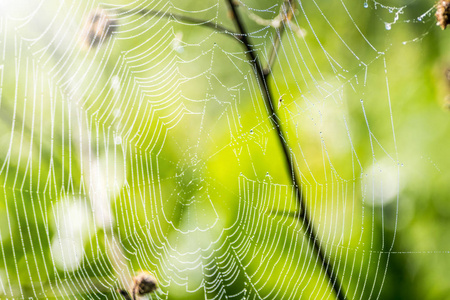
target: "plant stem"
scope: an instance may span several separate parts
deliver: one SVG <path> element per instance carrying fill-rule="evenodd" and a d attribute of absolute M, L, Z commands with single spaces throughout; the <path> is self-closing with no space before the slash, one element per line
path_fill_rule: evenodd
<path fill-rule="evenodd" d="M 130 11 L 119 9 L 114 9 L 122 14 L 130 15 L 134 13 L 137 13 L 143 16 L 155 16 L 167 18 L 169 19 L 172 18 L 178 21 L 204 26 L 214 30 L 220 33 L 223 33 L 240 41 L 242 40 L 239 34 L 220 25 L 214 22 L 209 21 L 195 18 L 188 16 L 183 15 L 170 12 L 154 10 L 140 9 L 134 12 L 131 9 Z"/>
<path fill-rule="evenodd" d="M 278 50 L 281 43 L 281 37 L 284 33 L 285 27 L 283 24 L 281 27 L 276 29 L 275 38 L 274 43 L 273 41 L 273 46 L 271 49 L 268 60 L 268 64 L 266 68 L 263 69 L 263 74 L 266 80 L 267 76 L 271 73 L 272 67 L 275 61 Z"/>
<path fill-rule="evenodd" d="M 318 257 L 331 285 L 336 295 L 337 299 L 342 300 L 347 299 L 338 278 L 329 259 L 327 258 L 316 233 L 312 222 L 306 207 L 305 199 L 302 193 L 299 176 L 296 171 L 297 167 L 291 156 L 291 150 L 288 145 L 285 137 L 281 128 L 280 119 L 274 109 L 273 99 L 271 90 L 267 83 L 267 78 L 270 73 L 271 68 L 270 64 L 265 73 L 265 71 L 256 55 L 252 45 L 247 38 L 248 34 L 238 13 L 235 5 L 232 0 L 227 0 L 229 6 L 234 17 L 234 22 L 242 41 L 246 48 L 246 53 L 253 66 L 254 71 L 261 87 L 263 97 L 268 111 L 269 119 L 276 131 L 279 143 L 282 147 L 287 170 L 291 176 L 292 183 L 295 189 L 300 211 L 296 215 L 305 227 L 305 232 L 309 242 L 316 252 Z M 282 32 L 280 29 L 278 37 L 274 46 L 278 47 Z"/>

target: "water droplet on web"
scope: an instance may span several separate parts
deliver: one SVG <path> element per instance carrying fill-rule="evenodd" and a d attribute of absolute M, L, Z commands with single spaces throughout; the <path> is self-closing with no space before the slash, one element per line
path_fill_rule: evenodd
<path fill-rule="evenodd" d="M 114 139 L 114 143 L 117 145 L 122 143 L 122 138 L 120 136 L 116 136 Z"/>
<path fill-rule="evenodd" d="M 419 16 L 417 19 L 419 22 L 422 21 L 422 16 Z"/>
<path fill-rule="evenodd" d="M 389 23 L 385 23 L 385 29 L 387 30 L 391 30 L 391 24 Z"/>
<path fill-rule="evenodd" d="M 364 2 L 364 8 L 368 8 L 368 6 L 369 6 L 367 2 Z"/>
<path fill-rule="evenodd" d="M 245 74 L 244 79 L 247 79 L 247 75 L 246 76 Z"/>
<path fill-rule="evenodd" d="M 251 134 L 253 134 L 253 130 L 251 128 L 250 133 Z"/>

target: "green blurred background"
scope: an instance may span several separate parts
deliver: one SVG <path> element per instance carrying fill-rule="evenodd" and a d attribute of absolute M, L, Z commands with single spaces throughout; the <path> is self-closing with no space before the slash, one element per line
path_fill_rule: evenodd
<path fill-rule="evenodd" d="M 116 288 L 126 288 L 140 269 L 150 271 L 159 281 L 160 289 L 150 299 L 334 299 L 334 292 L 305 236 L 304 228 L 292 215 L 298 208 L 276 132 L 269 121 L 261 90 L 243 47 L 234 37 L 173 16 L 177 15 L 206 20 L 235 31 L 225 0 L 121 1 L 61 1 L 3 0 L 0 4 L 0 181 L 0 298 L 121 299 Z M 449 106 L 450 33 L 435 26 L 434 1 L 295 1 L 291 8 L 295 12 L 285 31 L 268 83 L 273 94 L 274 105 L 302 181 L 303 194 L 324 251 L 333 263 L 348 299 L 450 299 L 450 232 L 450 211 Z M 238 9 L 260 60 L 266 65 L 277 30 L 261 21 L 275 19 L 284 1 L 254 0 L 241 2 Z M 99 10 L 111 19 L 111 34 L 96 45 L 85 42 L 91 13 Z M 167 14 L 155 16 L 145 10 L 156 10 Z"/>

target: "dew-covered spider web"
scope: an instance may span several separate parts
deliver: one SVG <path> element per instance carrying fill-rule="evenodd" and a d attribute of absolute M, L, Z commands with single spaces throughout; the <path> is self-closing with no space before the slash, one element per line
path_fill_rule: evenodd
<path fill-rule="evenodd" d="M 226 0 L 116 1 L 68 0 L 0 0 L 0 180 L 0 298 L 123 299 L 116 289 L 129 289 L 133 277 L 142 269 L 153 274 L 160 284 L 157 292 L 144 296 L 150 299 L 335 299 L 333 284 L 305 233 L 305 224 L 299 220 L 299 202 L 304 200 L 320 245 L 340 282 L 338 288 L 350 299 L 383 299 L 391 256 L 401 252 L 395 249 L 397 228 L 408 225 L 402 214 L 402 190 L 403 162 L 395 124 L 405 86 L 398 73 L 413 73 L 406 65 L 397 63 L 397 58 L 419 52 L 422 44 L 436 29 L 432 1 L 300 1 L 235 1 L 238 17 L 231 13 Z M 261 67 L 270 71 L 265 86 L 261 85 L 233 20 L 240 17 Z M 298 199 L 276 130 L 268 117 L 277 118 L 301 184 L 302 199 Z M 269 116 L 262 90 L 269 89 L 275 115 Z"/>

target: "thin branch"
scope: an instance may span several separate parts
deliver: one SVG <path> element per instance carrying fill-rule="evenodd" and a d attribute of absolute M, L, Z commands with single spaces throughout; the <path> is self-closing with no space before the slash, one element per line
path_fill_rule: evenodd
<path fill-rule="evenodd" d="M 273 65 L 275 61 L 278 50 L 281 43 L 281 39 L 284 33 L 287 26 L 288 26 L 296 33 L 298 37 L 302 38 L 306 35 L 306 31 L 291 21 L 294 14 L 295 3 L 294 0 L 285 0 L 281 6 L 279 14 L 275 18 L 268 20 L 262 18 L 251 11 L 247 9 L 247 13 L 250 19 L 251 19 L 258 24 L 264 26 L 269 26 L 275 28 L 275 35 L 272 47 L 270 51 L 267 65 L 264 69 L 264 75 L 267 77 L 270 73 Z"/>
<path fill-rule="evenodd" d="M 316 252 L 324 270 L 333 289 L 336 294 L 337 299 L 342 300 L 347 299 L 338 278 L 329 259 L 326 257 L 313 226 L 313 224 L 306 208 L 306 202 L 301 189 L 300 180 L 296 170 L 297 166 L 291 156 L 291 151 L 287 143 L 279 122 L 280 119 L 275 111 L 273 106 L 272 95 L 270 88 L 267 84 L 267 77 L 252 45 L 247 38 L 248 35 L 240 18 L 233 0 L 227 0 L 229 6 L 234 17 L 233 19 L 239 33 L 242 37 L 242 41 L 246 48 L 246 53 L 250 61 L 253 65 L 253 68 L 262 90 L 262 94 L 268 111 L 269 119 L 275 129 L 276 129 L 279 143 L 283 150 L 287 170 L 291 176 L 292 183 L 295 189 L 300 210 L 297 216 L 299 220 L 305 227 L 305 232 L 309 242 Z"/>
<path fill-rule="evenodd" d="M 279 48 L 281 44 L 281 38 L 285 31 L 286 25 L 292 19 L 293 13 L 294 0 L 285 0 L 281 7 L 279 15 L 274 19 L 276 23 L 272 22 L 273 26 L 277 26 L 275 28 L 276 32 L 275 37 L 268 60 L 268 63 L 266 67 L 263 71 L 266 80 L 272 69 L 272 67 L 276 59 L 277 53 Z"/>
<path fill-rule="evenodd" d="M 278 50 L 281 43 L 281 38 L 284 32 L 286 26 L 282 26 L 279 30 L 278 28 L 275 35 L 275 39 L 273 43 L 273 46 L 269 55 L 268 62 L 268 63 L 265 69 L 264 67 L 263 73 L 266 79 L 271 72 L 274 62 L 275 62 Z"/>
<path fill-rule="evenodd" d="M 129 10 L 131 11 L 113 8 L 120 13 L 118 14 L 132 15 L 136 13 L 145 16 L 154 16 L 163 17 L 168 19 L 172 18 L 176 21 L 179 21 L 197 25 L 201 25 L 232 37 L 238 40 L 242 40 L 239 34 L 230 30 L 223 26 L 211 21 L 199 19 L 192 17 L 180 14 L 165 11 L 151 10 L 144 9 L 134 10 Z"/>

